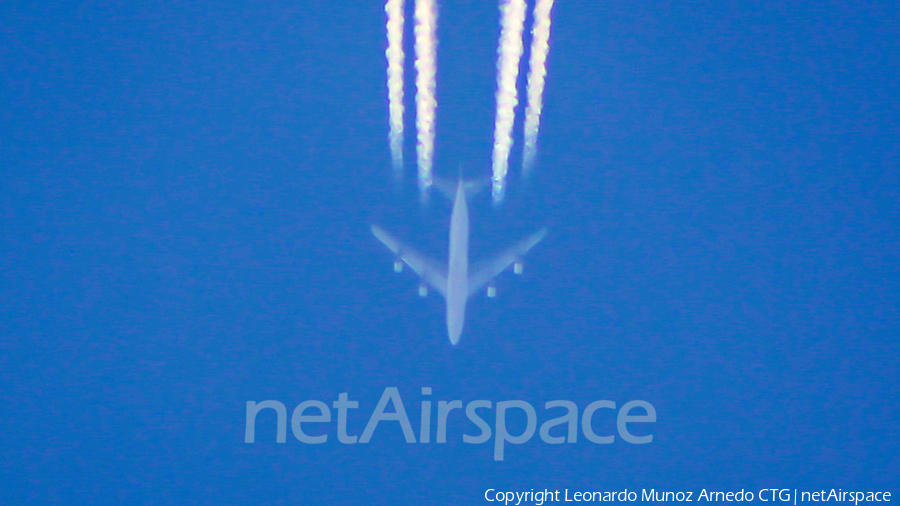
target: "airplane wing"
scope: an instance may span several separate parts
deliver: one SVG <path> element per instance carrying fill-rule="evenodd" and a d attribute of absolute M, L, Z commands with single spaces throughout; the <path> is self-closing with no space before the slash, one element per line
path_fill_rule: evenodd
<path fill-rule="evenodd" d="M 425 257 L 414 250 L 402 244 L 376 225 L 371 225 L 372 234 L 377 238 L 414 271 L 427 283 L 446 298 L 447 282 L 447 277 L 444 267 L 432 260 Z"/>
<path fill-rule="evenodd" d="M 479 265 L 470 276 L 468 281 L 469 295 L 475 293 L 523 255 L 534 246 L 543 239 L 546 234 L 546 227 L 539 230 L 527 238 L 521 241 L 495 258 Z"/>

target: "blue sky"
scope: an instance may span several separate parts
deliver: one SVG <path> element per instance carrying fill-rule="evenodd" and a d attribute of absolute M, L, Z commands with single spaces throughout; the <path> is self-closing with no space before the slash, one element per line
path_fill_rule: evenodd
<path fill-rule="evenodd" d="M 6 501 L 78 504 L 475 503 L 486 490 L 579 489 L 757 490 L 764 487 L 892 490 L 900 473 L 898 450 L 898 202 L 898 12 L 894 3 L 594 2 L 560 0 L 554 8 L 548 79 L 535 178 L 521 180 L 521 113 L 515 129 L 508 201 L 497 209 L 485 198 L 471 201 L 473 256 L 483 257 L 545 225 L 549 236 L 529 254 L 524 277 L 500 276 L 497 299 L 472 298 L 460 346 L 447 342 L 440 298 L 418 299 L 413 275 L 393 275 L 390 255 L 368 232 L 374 222 L 443 259 L 450 205 L 438 198 L 422 207 L 415 190 L 411 78 L 407 85 L 406 175 L 401 188 L 392 184 L 388 143 L 384 13 L 380 2 L 170 2 L 53 4 L 13 2 L 1 6 L 0 57 L 0 214 L 0 386 L 3 401 L 0 479 Z M 245 401 L 280 400 L 290 408 L 309 398 L 331 403 L 344 391 L 361 404 L 348 427 L 358 435 L 385 387 L 398 387 L 412 421 L 419 420 L 420 387 L 433 387 L 433 400 L 526 400 L 541 409 L 545 401 L 648 400 L 658 411 L 651 444 L 547 445 L 537 440 L 507 449 L 504 462 L 492 461 L 492 444 L 464 445 L 459 434 L 474 430 L 463 417 L 452 419 L 448 444 L 406 444 L 397 426 L 384 426 L 367 445 L 340 445 L 332 423 L 324 445 L 274 444 L 274 417 L 261 420 L 257 444 L 244 444 Z M 448 177 L 489 175 L 499 13 L 492 2 L 457 1 L 440 3 L 435 171 Z"/>

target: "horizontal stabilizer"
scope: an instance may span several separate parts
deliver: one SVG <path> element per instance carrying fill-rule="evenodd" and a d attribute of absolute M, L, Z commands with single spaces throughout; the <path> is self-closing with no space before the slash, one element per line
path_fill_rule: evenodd
<path fill-rule="evenodd" d="M 433 187 L 440 191 L 440 193 L 451 201 L 455 200 L 457 190 L 459 183 L 440 178 L 434 178 L 433 183 Z M 487 178 L 483 180 L 472 180 L 463 182 L 463 188 L 467 197 L 471 197 L 479 193 L 489 186 L 490 182 Z"/>

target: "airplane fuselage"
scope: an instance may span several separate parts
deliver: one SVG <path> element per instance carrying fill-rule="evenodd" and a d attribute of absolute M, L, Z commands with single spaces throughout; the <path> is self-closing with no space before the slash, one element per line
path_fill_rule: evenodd
<path fill-rule="evenodd" d="M 468 298 L 468 254 L 469 222 L 467 204 L 464 186 L 461 181 L 458 185 L 451 216 L 449 243 L 449 260 L 447 281 L 446 312 L 446 320 L 448 333 L 451 343 L 455 345 L 459 340 L 462 332 L 465 316 L 466 303 Z"/>
<path fill-rule="evenodd" d="M 483 286 L 488 285 L 488 298 L 497 294 L 491 280 L 512 264 L 516 273 L 521 273 L 520 258 L 544 237 L 547 229 L 542 229 L 492 258 L 479 262 L 474 268 L 469 265 L 469 221 L 466 184 L 461 180 L 454 190 L 452 184 L 441 182 L 439 188 L 453 203 L 450 222 L 448 263 L 445 265 L 428 258 L 400 242 L 375 224 L 371 225 L 372 234 L 395 254 L 394 270 L 399 273 L 404 262 L 420 277 L 419 295 L 426 296 L 428 284 L 446 299 L 446 321 L 448 336 L 453 346 L 459 342 L 463 329 L 468 298 Z"/>

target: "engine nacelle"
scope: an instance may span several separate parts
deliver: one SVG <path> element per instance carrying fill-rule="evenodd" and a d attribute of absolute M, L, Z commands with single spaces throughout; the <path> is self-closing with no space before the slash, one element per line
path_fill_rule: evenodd
<path fill-rule="evenodd" d="M 403 268 L 403 262 L 398 259 L 394 261 L 393 265 L 393 269 L 395 273 L 399 273 L 402 272 Z"/>
<path fill-rule="evenodd" d="M 487 297 L 491 298 L 495 298 L 496 296 L 496 288 L 497 287 L 492 284 L 488 285 L 486 295 L 487 293 Z"/>
<path fill-rule="evenodd" d="M 514 274 L 519 275 L 521 275 L 523 271 L 524 265 L 522 261 L 520 260 L 516 260 L 513 264 L 513 270 Z"/>
<path fill-rule="evenodd" d="M 424 284 L 420 284 L 418 288 L 418 293 L 420 297 L 426 297 L 428 294 L 428 289 L 426 285 Z"/>

